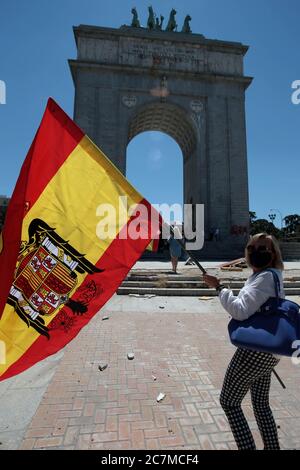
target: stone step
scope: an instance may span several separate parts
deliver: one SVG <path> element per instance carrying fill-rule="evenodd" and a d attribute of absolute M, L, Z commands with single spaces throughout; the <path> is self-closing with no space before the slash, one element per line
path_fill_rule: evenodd
<path fill-rule="evenodd" d="M 198 260 L 202 261 L 227 260 L 231 260 L 240 258 L 244 256 L 244 250 L 240 251 L 233 251 L 232 248 L 227 248 L 221 245 L 215 246 L 211 246 L 207 245 L 202 251 L 193 252 L 193 254 Z M 170 256 L 168 251 L 162 253 L 152 252 L 144 252 L 142 256 L 141 255 L 141 260 L 161 260 L 170 261 Z M 184 261 L 187 257 L 185 255 L 181 255 L 180 261 Z"/>
<path fill-rule="evenodd" d="M 167 279 L 145 280 L 130 280 L 132 279 L 123 281 L 122 287 L 143 288 L 161 288 L 159 287 L 167 288 L 197 288 L 199 289 L 206 288 L 206 285 L 202 282 L 198 280 L 171 280 Z M 244 282 L 239 280 L 226 280 L 222 279 L 222 283 L 229 286 L 231 288 L 240 289 L 244 286 Z M 293 282 L 285 281 L 284 284 L 284 288 L 290 288 L 299 289 L 300 293 L 300 281 Z"/>
<path fill-rule="evenodd" d="M 208 296 L 213 297 L 217 296 L 217 292 L 213 289 L 207 288 L 174 288 L 166 287 L 168 288 L 148 287 L 144 287 L 140 288 L 134 287 L 125 287 L 121 286 L 117 291 L 117 294 L 120 295 L 138 294 L 142 296 L 151 294 L 158 296 Z M 300 295 L 300 288 L 285 288 L 285 295 L 288 296 Z M 233 294 L 237 295 L 240 289 L 233 289 Z"/>
<path fill-rule="evenodd" d="M 131 271 L 125 279 L 125 281 L 154 281 L 163 280 L 186 281 L 188 282 L 193 281 L 201 282 L 202 275 L 199 270 L 199 275 L 192 275 L 174 274 L 169 271 L 162 271 L 151 273 L 148 271 L 147 273 L 141 272 L 137 272 Z M 248 276 L 240 271 L 238 273 L 240 277 L 233 279 L 236 272 L 234 271 L 220 271 L 222 274 L 222 281 L 230 281 L 245 282 Z M 296 282 L 300 281 L 300 276 L 286 275 L 284 278 L 284 282 Z"/>
<path fill-rule="evenodd" d="M 172 281 L 178 282 L 176 281 L 195 282 L 202 282 L 201 280 L 202 276 L 200 272 L 198 276 L 192 276 L 186 277 L 188 276 L 175 275 L 159 276 L 153 275 L 137 276 L 131 275 L 126 278 L 123 282 L 148 282 L 146 281 L 153 282 L 167 281 L 174 282 Z M 245 278 L 242 278 L 238 281 L 242 282 L 245 282 L 246 278 L 245 276 Z M 226 278 L 225 280 L 227 281 L 231 280 Z M 223 276 L 221 280 L 224 280 Z"/>

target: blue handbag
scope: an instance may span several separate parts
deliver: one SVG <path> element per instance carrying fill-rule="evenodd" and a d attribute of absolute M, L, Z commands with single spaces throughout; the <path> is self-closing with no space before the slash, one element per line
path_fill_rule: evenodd
<path fill-rule="evenodd" d="M 275 284 L 276 297 L 272 297 L 267 300 L 254 315 L 243 321 L 238 321 L 233 319 L 229 322 L 228 329 L 231 342 L 237 347 L 286 356 L 292 356 L 295 352 L 300 344 L 300 320 L 299 305 L 294 302 L 283 299 L 279 297 L 280 287 L 279 277 L 275 271 L 269 268 L 265 270 L 272 272 Z M 299 343 L 294 343 L 297 339 Z"/>

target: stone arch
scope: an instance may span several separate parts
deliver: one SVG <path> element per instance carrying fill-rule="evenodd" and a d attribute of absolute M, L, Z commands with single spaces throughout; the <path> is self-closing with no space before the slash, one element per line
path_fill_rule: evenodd
<path fill-rule="evenodd" d="M 128 144 L 137 134 L 147 131 L 160 131 L 165 133 L 172 137 L 178 144 L 182 151 L 184 158 L 188 158 L 195 150 L 197 143 L 197 138 L 193 123 L 191 121 L 184 110 L 178 106 L 170 103 L 160 103 L 154 102 L 149 104 L 143 105 L 138 108 L 132 117 L 129 123 L 128 134 Z"/>
<path fill-rule="evenodd" d="M 126 150 L 129 142 L 139 133 L 149 130 L 159 130 L 171 136 L 181 148 L 183 155 L 183 183 L 184 203 L 204 204 L 205 231 L 208 235 L 211 227 L 220 227 L 222 247 L 218 257 L 238 258 L 243 253 L 244 241 L 241 236 L 233 236 L 231 228 L 236 225 L 248 228 L 249 210 L 245 111 L 245 91 L 253 79 L 244 75 L 244 57 L 249 47 L 235 42 L 212 40 L 198 34 L 183 35 L 179 33 L 124 27 L 118 29 L 81 25 L 74 28 L 77 47 L 77 59 L 69 61 L 75 86 L 74 120 L 104 152 L 122 173 L 126 175 Z M 216 256 L 215 248 L 206 243 L 201 256 Z"/>

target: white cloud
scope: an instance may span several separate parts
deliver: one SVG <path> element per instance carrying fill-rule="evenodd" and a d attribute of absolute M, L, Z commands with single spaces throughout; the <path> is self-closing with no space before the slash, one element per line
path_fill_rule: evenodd
<path fill-rule="evenodd" d="M 153 148 L 149 150 L 148 155 L 148 160 L 152 168 L 160 168 L 161 166 L 163 155 L 160 149 L 156 148 Z"/>
<path fill-rule="evenodd" d="M 150 151 L 149 155 L 151 160 L 155 162 L 159 162 L 162 158 L 162 154 L 161 150 L 157 149 L 152 149 L 154 150 Z"/>

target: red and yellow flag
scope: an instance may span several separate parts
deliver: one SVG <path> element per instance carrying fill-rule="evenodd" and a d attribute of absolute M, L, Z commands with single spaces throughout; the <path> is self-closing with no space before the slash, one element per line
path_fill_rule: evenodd
<path fill-rule="evenodd" d="M 158 225 L 153 226 L 154 209 L 130 184 L 110 161 L 59 107 L 54 101 L 50 98 L 40 126 L 24 163 L 15 189 L 8 208 L 2 236 L 3 243 L 0 258 L 0 343 L 2 354 L 0 365 L 0 381 L 19 373 L 62 348 L 73 339 L 114 293 L 130 269 L 150 243 L 158 234 Z"/>

